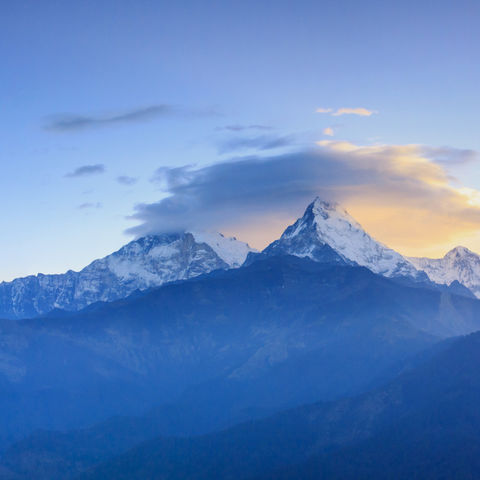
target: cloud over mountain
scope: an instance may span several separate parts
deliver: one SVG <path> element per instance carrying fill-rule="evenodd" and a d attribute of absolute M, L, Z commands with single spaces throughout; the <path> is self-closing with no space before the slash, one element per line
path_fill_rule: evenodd
<path fill-rule="evenodd" d="M 435 162 L 435 151 L 427 147 L 412 145 L 359 146 L 348 142 L 322 141 L 317 149 L 261 158 L 253 156 L 223 162 L 200 168 L 189 166 L 158 169 L 155 179 L 167 196 L 156 203 L 139 204 L 131 218 L 139 223 L 128 231 L 137 235 L 153 232 L 201 228 L 210 228 L 240 231 L 245 238 L 258 246 L 267 242 L 277 235 L 276 226 L 294 219 L 315 195 L 342 202 L 375 236 L 397 248 L 412 249 L 422 244 L 438 246 L 462 235 L 470 234 L 480 228 L 480 192 L 452 186 L 452 178 L 441 164 Z M 454 149 L 442 149 L 440 159 L 443 164 L 462 156 L 461 151 Z M 257 233 L 255 242 L 248 236 L 254 229 Z"/>

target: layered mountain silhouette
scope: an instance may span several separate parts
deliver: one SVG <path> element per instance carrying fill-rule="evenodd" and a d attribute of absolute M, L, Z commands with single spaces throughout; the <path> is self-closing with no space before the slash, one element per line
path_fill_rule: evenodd
<path fill-rule="evenodd" d="M 79 478 L 91 480 L 109 478 L 129 480 L 151 478 L 173 480 L 188 478 L 193 480 L 258 478 L 263 480 L 284 479 L 338 479 L 477 478 L 480 473 L 478 454 L 480 446 L 480 415 L 478 409 L 478 401 L 480 394 L 480 376 L 476 366 L 480 360 L 480 334 L 477 333 L 446 346 L 428 360 L 403 374 L 385 386 L 360 396 L 329 403 L 319 403 L 283 412 L 264 420 L 249 422 L 218 433 L 189 439 L 160 438 L 146 442 L 120 456 L 93 468 Z"/>
<path fill-rule="evenodd" d="M 95 306 L 77 313 L 16 322 L 4 321 L 0 339 L 4 345 L 0 373 L 5 386 L 0 398 L 1 411 L 8 412 L 0 421 L 0 432 L 14 436 L 23 432 L 14 430 L 20 425 L 27 431 L 36 427 L 57 428 L 78 425 L 112 414 L 140 411 L 150 403 L 172 401 L 185 390 L 202 382 L 217 381 L 226 395 L 235 389 L 240 409 L 250 407 L 277 408 L 322 398 L 331 398 L 362 389 L 398 362 L 442 338 L 477 330 L 480 325 L 480 304 L 477 300 L 426 289 L 403 286 L 360 267 L 320 263 L 291 256 L 279 256 L 260 260 L 245 268 L 216 272 L 187 281 L 170 284 L 129 299 Z M 97 409 L 83 407 L 95 404 L 101 396 L 110 400 Z M 55 416 L 49 417 L 47 413 L 52 404 L 57 404 Z M 78 395 L 81 402 L 70 401 Z M 26 407 L 17 409 L 22 401 Z"/>
<path fill-rule="evenodd" d="M 130 480 L 150 478 L 206 480 L 211 478 L 222 479 L 256 479 L 260 480 L 333 478 L 338 479 L 476 478 L 480 472 L 478 458 L 480 417 L 477 408 L 480 391 L 480 378 L 476 366 L 480 358 L 480 333 L 475 333 L 467 337 L 442 343 L 385 385 L 363 394 L 330 402 L 316 403 L 281 412 L 264 419 L 246 422 L 222 431 L 194 437 L 159 437 L 151 440 L 153 422 L 139 419 L 109 421 L 90 429 L 66 434 L 40 433 L 11 447 L 3 467 L 14 478 L 22 479 L 38 473 L 37 478 L 121 479 Z M 132 438 L 140 443 L 129 450 L 127 441 Z M 109 435 L 117 440 L 115 444 L 108 440 Z M 144 432 L 144 438 L 139 438 L 138 432 Z"/>
<path fill-rule="evenodd" d="M 137 239 L 110 256 L 94 262 L 80 272 L 18 280 L 0 286 L 6 320 L 0 320 L 0 477 L 11 480 L 86 478 L 200 478 L 412 478 L 417 470 L 426 478 L 441 478 L 441 464 L 450 478 L 476 478 L 477 415 L 473 410 L 478 395 L 476 372 L 480 302 L 465 285 L 475 292 L 475 276 L 465 276 L 476 255 L 458 247 L 445 261 L 410 260 L 373 239 L 340 205 L 315 199 L 302 217 L 262 252 L 254 252 L 245 244 L 218 234 L 190 233 L 155 235 Z M 30 281 L 36 286 L 31 292 L 24 288 Z M 470 438 L 472 449 L 460 449 Z"/>
<path fill-rule="evenodd" d="M 480 301 L 435 290 L 401 284 L 373 273 L 365 268 L 334 263 L 324 264 L 292 256 L 277 256 L 260 260 L 244 268 L 217 272 L 158 288 L 138 297 L 97 306 L 75 314 L 7 323 L 0 337 L 4 345 L 2 369 L 3 389 L 0 399 L 3 415 L 0 421 L 3 447 L 38 428 L 65 429 L 85 426 L 110 415 L 138 414 L 155 403 L 167 405 L 154 411 L 148 422 L 131 436 L 132 440 L 160 435 L 189 435 L 205 433 L 246 419 L 317 400 L 331 400 L 365 391 L 393 376 L 414 357 L 444 338 L 477 330 L 480 325 Z"/>

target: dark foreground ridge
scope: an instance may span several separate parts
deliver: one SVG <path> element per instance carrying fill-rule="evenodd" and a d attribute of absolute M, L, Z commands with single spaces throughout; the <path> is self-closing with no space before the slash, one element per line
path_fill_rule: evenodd
<path fill-rule="evenodd" d="M 11 472 L 29 479 L 34 471 L 37 478 L 66 478 L 113 455 L 117 455 L 141 441 L 163 435 L 188 437 L 215 431 L 240 422 L 316 401 L 332 401 L 364 392 L 394 377 L 418 354 L 426 351 L 443 339 L 479 329 L 480 301 L 418 286 L 404 285 L 363 268 L 337 264 L 325 264 L 290 256 L 276 256 L 260 260 L 244 268 L 215 272 L 186 281 L 169 284 L 134 297 L 107 304 L 98 304 L 78 313 L 2 324 L 1 337 L 7 362 L 2 363 L 2 380 L 0 432 L 5 452 L 3 465 Z M 134 419 L 112 419 L 91 429 L 62 434 L 39 432 L 16 445 L 11 444 L 38 429 L 71 430 L 101 422 L 116 414 Z"/>
<path fill-rule="evenodd" d="M 215 434 L 188 439 L 160 438 L 147 442 L 112 460 L 93 468 L 78 478 L 91 480 L 110 478 L 129 480 L 150 478 L 203 480 L 212 479 L 246 479 L 255 477 L 259 480 L 322 479 L 338 479 L 477 478 L 480 473 L 480 415 L 478 409 L 480 394 L 480 377 L 477 366 L 480 361 L 480 334 L 476 333 L 447 345 L 431 358 L 381 388 L 359 396 L 330 403 L 319 403 L 283 412 L 264 420 L 249 422 Z"/>

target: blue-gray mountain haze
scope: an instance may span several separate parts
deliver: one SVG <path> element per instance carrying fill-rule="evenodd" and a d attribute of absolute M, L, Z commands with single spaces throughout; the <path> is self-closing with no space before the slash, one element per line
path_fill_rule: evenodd
<path fill-rule="evenodd" d="M 412 462 L 393 462 L 380 472 L 370 460 L 374 448 L 406 449 L 405 434 L 398 430 L 398 419 L 405 417 L 404 430 L 417 439 L 423 452 L 438 437 L 431 419 L 424 415 L 426 405 L 448 405 L 444 412 L 434 407 L 445 423 L 442 432 L 449 438 L 473 438 L 476 418 L 470 406 L 476 397 L 475 348 L 479 335 L 456 339 L 480 329 L 480 302 L 469 289 L 457 281 L 436 284 L 407 258 L 374 240 L 338 205 L 316 199 L 284 234 L 259 254 L 235 239 L 204 232 L 153 235 L 137 239 L 110 256 L 94 262 L 80 272 L 68 272 L 63 275 L 30 277 L 1 285 L 5 320 L 0 321 L 0 418 L 1 478 L 16 480 L 86 478 L 126 479 L 165 478 L 311 478 L 328 470 L 327 478 L 354 478 L 354 472 L 339 466 L 338 455 L 344 455 L 360 466 L 358 471 L 368 479 L 390 471 L 391 478 L 409 478 L 418 456 L 412 455 Z M 447 472 L 477 472 L 475 465 L 468 469 L 452 454 Z M 459 414 L 472 416 L 473 428 L 451 431 Z M 441 438 L 438 453 L 449 446 Z M 457 399 L 462 412 L 455 411 Z"/>

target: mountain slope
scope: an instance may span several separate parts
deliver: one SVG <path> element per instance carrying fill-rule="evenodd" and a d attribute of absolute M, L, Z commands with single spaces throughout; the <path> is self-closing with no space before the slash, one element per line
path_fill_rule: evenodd
<path fill-rule="evenodd" d="M 143 290 L 172 281 L 187 279 L 213 270 L 230 268 L 240 266 L 251 249 L 244 243 L 212 233 L 174 234 L 153 235 L 134 240 L 116 252 L 104 258 L 96 260 L 79 272 L 69 271 L 65 274 L 49 275 L 40 274 L 0 283 L 0 318 L 26 318 L 44 314 L 56 308 L 73 311 L 79 310 L 95 302 L 102 301 L 107 302 L 124 298 L 136 290 Z"/>
<path fill-rule="evenodd" d="M 248 267 L 214 272 L 185 281 L 168 284 L 139 296 L 96 306 L 65 316 L 8 322 L 0 330 L 0 381 L 4 386 L 0 395 L 0 439 L 4 442 L 37 428 L 59 428 L 84 425 L 110 415 L 139 411 L 155 403 L 170 402 L 195 385 L 214 382 L 202 392 L 192 391 L 190 399 L 202 399 L 205 410 L 218 403 L 218 413 L 210 412 L 214 418 L 230 408 L 229 401 L 239 410 L 247 408 L 281 408 L 320 399 L 330 399 L 360 391 L 399 362 L 441 338 L 478 329 L 480 325 L 480 301 L 430 290 L 399 285 L 364 268 L 322 264 L 306 259 L 276 256 L 254 263 Z M 102 409 L 94 407 L 99 395 L 103 396 Z M 55 417 L 46 413 L 55 407 Z M 20 400 L 26 408 L 18 410 Z M 92 407 L 82 409 L 82 402 Z"/>
<path fill-rule="evenodd" d="M 478 478 L 480 471 L 478 456 L 480 449 L 480 417 L 478 406 L 480 395 L 480 377 L 477 366 L 480 361 L 480 334 L 477 333 L 448 344 L 426 362 L 402 374 L 386 386 L 360 396 L 335 402 L 315 404 L 280 413 L 268 419 L 243 424 L 221 432 L 189 439 L 161 438 L 144 443 L 118 457 L 93 468 L 79 478 L 128 480 L 161 478 L 167 480 L 186 478 L 191 480 L 259 478 L 263 480 L 342 479 Z"/>
<path fill-rule="evenodd" d="M 480 297 L 480 256 L 464 247 L 456 247 L 447 253 L 443 258 L 437 259 L 410 257 L 409 260 L 413 264 L 420 270 L 424 271 L 433 282 L 449 285 L 456 281 L 462 284 L 468 288 L 478 297 Z"/>
<path fill-rule="evenodd" d="M 16 331 L 0 330 L 0 341 L 3 346 L 0 367 L 0 381 L 3 386 L 0 396 L 0 439 L 5 443 L 38 428 L 78 427 L 111 415 L 145 410 L 149 404 L 171 402 L 185 406 L 190 421 L 164 432 L 170 434 L 187 434 L 207 432 L 222 425 L 229 425 L 248 409 L 268 412 L 318 400 L 330 400 L 364 391 L 381 378 L 389 378 L 398 365 L 442 338 L 480 328 L 480 301 L 433 290 L 401 285 L 361 267 L 321 264 L 305 258 L 275 256 L 256 262 L 245 268 L 214 272 L 185 281 L 166 285 L 138 297 L 96 306 L 72 315 L 5 323 Z M 19 397 L 25 407 L 19 409 Z"/>
<path fill-rule="evenodd" d="M 272 243 L 264 250 L 264 254 L 271 255 L 279 253 L 311 258 L 317 261 L 325 261 L 325 257 L 332 261 L 342 259 L 348 263 L 367 267 L 374 272 L 388 277 L 399 276 L 406 276 L 425 281 L 428 277 L 423 273 L 418 271 L 411 262 L 398 253 L 377 241 L 367 234 L 359 224 L 337 203 L 326 202 L 316 198 L 307 208 L 303 216 L 285 230 L 280 239 Z M 330 248 L 327 258 L 325 252 L 325 246 Z"/>
<path fill-rule="evenodd" d="M 371 401 L 373 396 L 388 398 L 390 413 L 386 421 L 381 422 L 366 439 L 358 438 L 335 451 L 316 455 L 301 465 L 275 471 L 268 475 L 261 475 L 261 480 L 312 480 L 316 479 L 353 480 L 381 479 L 398 480 L 415 478 L 428 480 L 473 479 L 480 477 L 480 413 L 478 407 L 480 396 L 480 377 L 477 367 L 480 357 L 480 333 L 475 333 L 454 343 L 446 350 L 426 364 L 393 382 L 388 388 L 366 396 Z M 363 415 L 357 411 L 354 416 L 356 423 Z"/>

